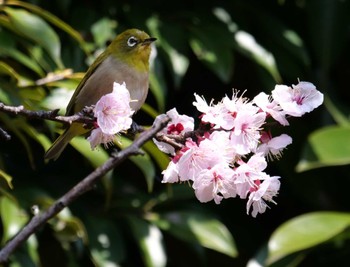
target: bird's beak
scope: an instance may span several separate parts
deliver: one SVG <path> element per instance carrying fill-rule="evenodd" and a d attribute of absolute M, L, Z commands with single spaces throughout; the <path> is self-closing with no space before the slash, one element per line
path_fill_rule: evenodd
<path fill-rule="evenodd" d="M 157 38 L 154 38 L 153 37 L 145 39 L 142 43 L 142 45 L 148 45 L 157 40 Z"/>

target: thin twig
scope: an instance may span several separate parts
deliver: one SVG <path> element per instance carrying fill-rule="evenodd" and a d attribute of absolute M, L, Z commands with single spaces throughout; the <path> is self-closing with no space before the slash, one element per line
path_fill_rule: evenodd
<path fill-rule="evenodd" d="M 58 115 L 59 109 L 57 109 L 50 111 L 38 110 L 40 111 L 33 111 L 25 109 L 23 106 L 9 106 L 4 104 L 0 102 L 0 111 L 10 114 L 18 115 L 18 114 L 26 117 L 32 119 L 42 119 L 60 122 L 67 124 L 70 124 L 74 122 L 78 122 L 86 124 L 93 124 L 95 120 L 92 115 L 92 107 L 86 107 L 80 112 L 71 116 L 62 116 Z"/>
<path fill-rule="evenodd" d="M 139 138 L 134 141 L 129 147 L 115 154 L 110 158 L 101 166 L 87 176 L 59 199 L 45 211 L 33 216 L 31 220 L 23 227 L 17 235 L 6 244 L 0 252 L 0 264 L 6 263 L 11 255 L 19 245 L 20 245 L 24 242 L 41 226 L 56 215 L 80 196 L 90 190 L 98 180 L 101 177 L 109 171 L 114 168 L 131 155 L 139 154 L 141 146 L 157 134 L 170 120 L 167 116 L 163 119 L 158 121 L 148 130 L 140 134 Z"/>

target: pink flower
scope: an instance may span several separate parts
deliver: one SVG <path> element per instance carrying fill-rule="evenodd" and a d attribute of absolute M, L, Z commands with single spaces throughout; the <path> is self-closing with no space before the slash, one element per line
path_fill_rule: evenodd
<path fill-rule="evenodd" d="M 114 83 L 113 88 L 113 92 L 102 96 L 100 100 L 96 104 L 94 114 L 97 119 L 97 123 L 103 133 L 108 134 L 115 134 L 121 131 L 129 129 L 132 123 L 131 115 L 135 112 L 130 109 L 130 95 L 128 91 L 124 82 L 121 86 L 119 83 Z"/>
<path fill-rule="evenodd" d="M 247 209 L 247 213 L 248 215 L 252 206 L 252 211 L 251 216 L 256 217 L 258 213 L 263 213 L 267 210 L 266 209 L 268 206 L 265 201 L 268 201 L 273 203 L 276 204 L 276 203 L 272 198 L 278 194 L 278 191 L 280 187 L 280 183 L 279 178 L 281 177 L 275 176 L 271 177 L 269 177 L 265 178 L 261 184 L 260 180 L 256 181 L 255 187 L 252 187 L 250 192 L 249 197 L 246 208 Z"/>
<path fill-rule="evenodd" d="M 116 136 L 113 134 L 106 134 L 102 132 L 101 128 L 97 128 L 93 130 L 92 131 L 90 135 L 87 139 L 90 143 L 91 149 L 95 149 L 99 144 L 103 144 L 107 147 L 109 144 L 113 144 Z"/>
<path fill-rule="evenodd" d="M 259 154 L 255 154 L 245 163 L 242 159 L 236 163 L 241 164 L 235 170 L 235 183 L 237 187 L 237 193 L 242 199 L 246 198 L 249 192 L 250 188 L 254 187 L 256 180 L 261 180 L 266 177 L 266 173 L 262 171 L 266 169 L 267 165 L 266 160 L 260 152 Z"/>
<path fill-rule="evenodd" d="M 209 105 L 208 105 L 204 98 L 200 97 L 196 94 L 195 93 L 196 102 L 193 102 L 193 105 L 196 106 L 197 110 L 203 113 L 201 117 L 202 122 L 208 123 L 212 124 L 214 129 L 220 129 L 221 127 L 226 129 L 225 127 L 226 123 L 227 123 L 225 118 L 230 115 L 227 110 L 221 102 L 215 105 L 211 101 Z"/>
<path fill-rule="evenodd" d="M 268 114 L 272 117 L 282 125 L 285 126 L 290 125 L 285 117 L 285 113 L 282 109 L 277 103 L 277 102 L 271 99 L 271 96 L 268 95 L 263 92 L 262 92 L 256 96 L 253 100 L 254 103 L 263 111 Z"/>
<path fill-rule="evenodd" d="M 234 172 L 228 165 L 223 163 L 220 163 L 215 165 L 211 168 L 201 170 L 198 174 L 194 181 L 193 186 L 196 196 L 200 202 L 206 202 L 214 200 L 216 204 L 220 204 L 223 197 L 225 198 L 234 197 L 236 196 L 236 192 L 235 185 L 233 181 L 233 176 Z"/>
<path fill-rule="evenodd" d="M 273 137 L 267 132 L 263 132 L 261 138 L 261 142 L 262 142 L 258 147 L 256 151 L 258 153 L 263 153 L 264 156 L 267 156 L 268 159 L 272 159 L 274 158 L 278 159 L 281 158 L 282 154 L 282 150 L 286 148 L 286 146 L 292 143 L 292 138 L 286 134 L 280 134 L 282 135 L 275 137 L 271 138 Z"/>
<path fill-rule="evenodd" d="M 167 126 L 160 132 L 166 134 L 180 135 L 181 134 L 189 131 L 193 131 L 194 127 L 194 120 L 193 118 L 186 115 L 179 115 L 175 107 L 166 113 L 170 118 L 171 120 Z M 153 139 L 154 142 L 161 151 L 168 154 L 175 155 L 175 148 L 170 145 L 164 142 L 160 142 L 155 139 Z M 163 115 L 159 115 L 156 119 L 156 120 L 160 119 L 165 116 Z"/>
<path fill-rule="evenodd" d="M 287 114 L 295 117 L 299 117 L 311 111 L 319 106 L 323 103 L 323 94 L 316 90 L 316 87 L 312 83 L 306 82 L 300 82 L 296 85 L 293 85 L 293 88 L 289 87 L 285 85 L 276 85 L 274 90 L 272 92 L 273 99 L 278 103 L 285 112 Z"/>
<path fill-rule="evenodd" d="M 237 115 L 234 122 L 234 127 L 232 133 L 230 137 L 232 145 L 234 146 L 238 154 L 243 155 L 247 154 L 255 150 L 258 144 L 260 137 L 260 131 L 262 126 L 265 122 L 266 115 L 262 112 L 257 112 L 259 108 L 251 106 L 247 106 L 246 108 L 241 110 L 237 112 Z"/>

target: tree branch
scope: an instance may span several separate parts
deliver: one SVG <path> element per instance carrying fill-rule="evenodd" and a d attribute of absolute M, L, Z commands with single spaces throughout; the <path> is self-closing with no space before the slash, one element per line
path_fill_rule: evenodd
<path fill-rule="evenodd" d="M 30 221 L 20 231 L 14 238 L 7 242 L 7 243 L 0 252 L 0 264 L 6 263 L 8 260 L 10 255 L 14 252 L 16 248 L 24 242 L 41 226 L 56 215 L 81 195 L 92 189 L 93 185 L 98 181 L 98 179 L 109 171 L 117 166 L 131 155 L 139 154 L 141 146 L 157 134 L 170 120 L 167 116 L 163 119 L 155 122 L 155 124 L 149 129 L 140 134 L 139 138 L 134 141 L 130 146 L 119 152 L 114 154 L 101 166 L 87 176 L 46 210 L 41 213 L 34 215 Z M 18 113 L 23 112 L 19 108 Z"/>
<path fill-rule="evenodd" d="M 42 119 L 60 122 L 66 124 L 70 124 L 74 122 L 78 122 L 86 124 L 92 124 L 95 122 L 95 118 L 93 116 L 93 107 L 85 107 L 82 111 L 75 114 L 71 116 L 62 116 L 58 115 L 59 109 L 48 111 L 38 110 L 40 111 L 31 111 L 26 109 L 22 106 L 9 106 L 4 104 L 0 102 L 0 111 L 10 114 L 18 115 L 18 114 L 26 117 L 32 119 Z"/>

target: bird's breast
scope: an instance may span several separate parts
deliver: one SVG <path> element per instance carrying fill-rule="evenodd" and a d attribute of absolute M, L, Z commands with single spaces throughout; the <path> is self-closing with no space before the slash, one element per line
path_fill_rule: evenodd
<path fill-rule="evenodd" d="M 147 96 L 149 84 L 149 76 L 148 72 L 141 72 L 118 60 L 110 56 L 109 55 L 98 67 L 85 83 L 77 97 L 76 104 L 76 110 L 80 110 L 86 106 L 94 105 L 103 95 L 110 93 L 113 89 L 113 83 L 116 82 L 122 84 L 124 81 L 128 90 L 129 90 L 131 99 L 133 100 L 130 104 L 131 108 L 136 111 L 140 109 L 144 102 Z"/>

